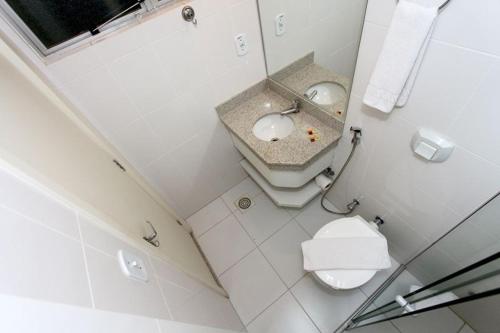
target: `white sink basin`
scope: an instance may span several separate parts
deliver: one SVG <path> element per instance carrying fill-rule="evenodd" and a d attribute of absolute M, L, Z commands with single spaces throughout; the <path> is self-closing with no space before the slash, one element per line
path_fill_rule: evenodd
<path fill-rule="evenodd" d="M 317 104 L 322 105 L 332 105 L 345 98 L 346 96 L 346 90 L 341 85 L 334 82 L 323 82 L 311 86 L 306 92 L 306 96 L 315 96 L 310 100 Z M 316 94 L 313 92 L 316 91 Z"/>
<path fill-rule="evenodd" d="M 270 114 L 261 118 L 254 124 L 253 131 L 254 135 L 261 140 L 266 141 L 277 141 L 286 137 L 291 134 L 295 127 L 292 119 L 287 116 L 283 116 L 279 114 Z"/>

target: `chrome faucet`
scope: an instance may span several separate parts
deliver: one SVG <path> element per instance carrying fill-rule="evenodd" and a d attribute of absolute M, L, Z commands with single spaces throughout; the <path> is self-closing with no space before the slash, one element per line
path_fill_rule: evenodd
<path fill-rule="evenodd" d="M 304 95 L 307 99 L 312 100 L 315 98 L 318 93 L 319 92 L 315 89 L 308 94 L 307 92 L 305 93 L 304 94 Z"/>
<path fill-rule="evenodd" d="M 300 109 L 301 105 L 299 100 L 294 98 L 292 106 L 288 109 L 281 112 L 280 111 L 280 115 L 287 115 L 292 113 L 296 113 L 300 112 Z"/>

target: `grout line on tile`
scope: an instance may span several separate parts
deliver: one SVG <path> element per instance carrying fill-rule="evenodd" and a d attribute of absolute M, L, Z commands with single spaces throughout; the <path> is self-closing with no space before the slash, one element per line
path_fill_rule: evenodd
<path fill-rule="evenodd" d="M 259 248 L 256 245 L 250 252 L 246 254 L 240 259 L 235 263 L 219 274 L 218 277 L 219 279 L 226 273 L 231 269 L 238 265 L 240 263 L 252 253 Z"/>
<path fill-rule="evenodd" d="M 402 333 L 403 333 L 393 322 L 392 320 L 389 321 L 390 325 L 391 325 L 395 328 L 397 332 Z"/>
<path fill-rule="evenodd" d="M 45 224 L 45 223 L 34 218 L 26 215 L 22 213 L 17 210 L 5 205 L 1 203 L 0 204 L 0 208 L 2 208 L 8 211 L 29 221 L 30 222 L 42 227 L 43 228 L 51 231 L 57 233 L 57 234 L 65 237 L 66 238 L 76 242 L 80 242 L 84 241 L 81 238 L 81 234 L 79 235 L 80 239 L 71 236 L 65 233 Z M 77 224 L 77 228 L 79 228 L 78 221 L 78 216 L 74 210 L 73 209 L 73 213 L 75 217 L 75 223 Z"/>
<path fill-rule="evenodd" d="M 85 271 L 86 273 L 86 277 L 89 289 L 92 308 L 94 309 L 96 308 L 95 304 L 94 295 L 91 282 L 89 269 L 88 264 L 88 260 L 84 242 L 83 241 L 83 237 L 80 222 L 80 216 L 78 213 L 77 217 L 77 221 L 78 231 L 81 239 L 80 244 L 81 246 L 84 263 Z"/>
<path fill-rule="evenodd" d="M 267 241 L 274 236 L 283 229 L 291 223 L 295 219 L 291 218 L 282 226 L 281 226 L 274 232 L 266 238 L 263 240 L 258 244 L 255 242 L 258 247 L 259 247 Z"/>
<path fill-rule="evenodd" d="M 233 212 L 231 212 L 221 220 L 217 222 L 213 225 L 211 226 L 205 231 L 199 235 L 196 236 L 193 231 L 193 237 L 197 239 L 199 241 L 201 238 L 203 236 L 211 230 L 216 226 L 220 224 L 230 217 L 231 216 L 232 216 L 236 219 L 237 219 Z"/>
<path fill-rule="evenodd" d="M 160 322 L 160 319 L 157 318 L 155 321 L 156 321 L 156 325 L 158 330 L 158 333 L 162 333 Z"/>
<path fill-rule="evenodd" d="M 293 292 L 293 291 L 290 290 L 290 293 L 293 298 L 298 304 L 302 310 L 313 324 L 318 331 L 318 333 L 321 333 L 321 330 L 313 319 L 305 309 L 301 303 L 298 299 Z M 301 278 L 299 281 L 302 280 Z"/>
<path fill-rule="evenodd" d="M 160 295 L 165 306 L 170 319 L 172 320 L 176 320 L 175 319 L 171 311 L 171 308 L 163 291 L 163 289 L 160 283 L 160 279 L 159 276 L 154 274 L 156 285 L 159 289 Z"/>
<path fill-rule="evenodd" d="M 284 296 L 288 291 L 289 290 L 286 290 L 276 298 L 272 303 L 267 306 L 261 311 L 246 324 L 245 323 L 245 327 L 247 327 L 261 315 L 268 309 L 272 306 Z"/>

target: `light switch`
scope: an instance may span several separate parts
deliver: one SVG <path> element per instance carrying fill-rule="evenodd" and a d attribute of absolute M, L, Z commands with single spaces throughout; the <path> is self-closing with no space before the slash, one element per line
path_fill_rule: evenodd
<path fill-rule="evenodd" d="M 235 36 L 235 43 L 237 51 L 238 56 L 243 56 L 247 54 L 248 52 L 248 48 L 247 37 L 245 33 L 242 33 Z"/>
<path fill-rule="evenodd" d="M 146 282 L 148 281 L 148 274 L 145 267 L 143 260 L 139 257 L 133 254 L 123 250 L 118 250 L 118 258 L 120 265 L 123 274 L 129 278 L 139 281 Z"/>
<path fill-rule="evenodd" d="M 275 32 L 276 36 L 279 36 L 283 35 L 286 31 L 286 17 L 284 13 L 279 13 L 275 18 Z"/>

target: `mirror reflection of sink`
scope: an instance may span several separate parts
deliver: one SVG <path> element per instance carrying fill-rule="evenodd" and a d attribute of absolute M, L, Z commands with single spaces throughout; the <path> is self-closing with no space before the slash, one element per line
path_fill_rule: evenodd
<path fill-rule="evenodd" d="M 277 141 L 286 137 L 291 134 L 295 127 L 293 120 L 287 116 L 283 116 L 279 114 L 269 114 L 259 119 L 254 125 L 252 130 L 254 135 L 261 140 L 266 141 Z"/>
<path fill-rule="evenodd" d="M 317 104 L 322 105 L 332 105 L 345 98 L 346 96 L 346 91 L 344 87 L 337 83 L 333 82 L 323 82 L 312 85 L 306 92 L 305 96 L 309 99 Z"/>

